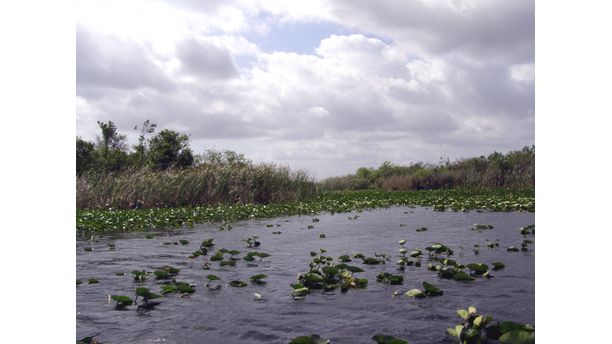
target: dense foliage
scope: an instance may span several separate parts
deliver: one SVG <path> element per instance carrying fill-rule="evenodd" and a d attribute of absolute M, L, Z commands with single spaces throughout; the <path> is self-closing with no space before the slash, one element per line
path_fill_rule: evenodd
<path fill-rule="evenodd" d="M 506 154 L 495 152 L 486 157 L 483 156 L 458 160 L 454 162 L 446 161 L 437 165 L 418 163 L 405 166 L 395 165 L 389 162 L 385 162 L 377 169 L 364 167 L 357 169 L 356 173 L 344 176 L 327 178 L 320 183 L 323 189 L 330 190 L 348 190 L 381 189 L 389 191 L 400 191 L 459 187 L 464 188 L 533 188 L 535 184 L 535 146 L 525 147 L 519 151 L 513 151 Z"/>

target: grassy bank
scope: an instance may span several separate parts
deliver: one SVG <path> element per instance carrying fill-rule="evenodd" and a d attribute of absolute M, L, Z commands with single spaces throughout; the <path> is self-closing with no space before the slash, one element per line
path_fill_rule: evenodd
<path fill-rule="evenodd" d="M 76 178 L 76 201 L 77 209 L 192 207 L 204 204 L 252 204 L 285 203 L 308 199 L 317 196 L 317 185 L 304 171 L 293 171 L 288 168 L 271 164 L 259 164 L 243 163 L 235 164 L 215 163 L 180 169 L 157 170 L 148 168 L 135 168 L 112 173 L 84 173 Z"/>
<path fill-rule="evenodd" d="M 518 190 L 499 189 L 483 190 L 468 190 L 442 189 L 406 192 L 362 191 L 330 192 L 306 201 L 294 201 L 266 204 L 251 204 L 139 209 L 107 209 L 77 210 L 77 231 L 82 233 L 93 232 L 131 231 L 139 230 L 190 227 L 197 223 L 227 223 L 239 220 L 258 218 L 270 218 L 288 215 L 312 215 L 323 212 L 336 213 L 398 205 L 431 207 L 437 211 L 465 211 L 478 209 L 496 211 L 535 211 L 534 189 Z"/>

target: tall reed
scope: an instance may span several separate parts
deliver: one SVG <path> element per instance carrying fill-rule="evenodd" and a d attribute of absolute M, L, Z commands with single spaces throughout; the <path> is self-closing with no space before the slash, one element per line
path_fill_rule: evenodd
<path fill-rule="evenodd" d="M 192 206 L 226 203 L 241 204 L 261 204 L 287 202 L 307 199 L 317 195 L 317 184 L 306 172 L 301 170 L 293 171 L 287 167 L 270 164 L 204 164 L 191 168 L 158 171 L 147 168 L 131 169 L 112 173 L 88 172 L 76 178 L 76 209 L 117 208 L 150 208 Z"/>

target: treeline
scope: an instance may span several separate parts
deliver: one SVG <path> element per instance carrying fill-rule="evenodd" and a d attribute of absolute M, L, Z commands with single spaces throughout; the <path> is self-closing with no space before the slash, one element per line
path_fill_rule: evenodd
<path fill-rule="evenodd" d="M 535 145 L 518 151 L 512 151 L 505 154 L 495 152 L 486 157 L 484 156 L 460 159 L 453 162 L 447 160 L 437 165 L 420 163 L 411 164 L 407 166 L 395 165 L 387 161 L 378 168 L 358 168 L 355 174 L 350 174 L 345 176 L 328 178 L 321 181 L 320 185 L 323 190 L 348 190 L 381 189 L 388 191 L 400 191 L 447 188 L 535 188 Z"/>
<path fill-rule="evenodd" d="M 135 127 L 140 133 L 138 143 L 132 147 L 128 147 L 125 135 L 119 133 L 114 122 L 98 123 L 102 134 L 94 143 L 76 137 L 76 203 L 78 209 L 115 208 L 154 208 L 192 206 L 218 204 L 260 204 L 288 202 L 307 199 L 317 195 L 317 184 L 304 170 L 293 171 L 287 167 L 270 164 L 255 164 L 236 152 L 208 150 L 202 154 L 194 154 L 189 147 L 189 139 L 187 135 L 171 130 L 163 130 L 152 136 L 157 126 L 148 120 L 140 127 Z"/>

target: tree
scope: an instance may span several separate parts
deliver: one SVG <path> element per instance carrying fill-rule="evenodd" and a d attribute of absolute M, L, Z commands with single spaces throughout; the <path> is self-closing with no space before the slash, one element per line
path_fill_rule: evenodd
<path fill-rule="evenodd" d="M 102 168 L 107 171 L 118 171 L 122 169 L 126 166 L 128 157 L 126 151 L 127 147 L 126 140 L 126 136 L 118 133 L 116 126 L 111 120 L 106 123 L 97 121 L 102 133 L 102 138 L 98 138 L 99 163 Z"/>
<path fill-rule="evenodd" d="M 95 147 L 92 142 L 86 141 L 77 136 L 76 139 L 76 174 L 80 175 L 86 171 L 94 167 L 96 161 L 95 158 Z"/>
<path fill-rule="evenodd" d="M 104 156 L 107 156 L 110 149 L 120 150 L 124 151 L 126 148 L 126 136 L 118 133 L 116 126 L 111 120 L 106 123 L 98 121 L 98 125 L 102 132 L 102 138 L 99 144 L 101 146 Z"/>
<path fill-rule="evenodd" d="M 152 134 L 157 126 L 155 123 L 151 123 L 148 118 L 142 125 L 140 129 L 140 135 L 138 140 L 138 144 L 134 147 L 138 156 L 141 166 L 143 166 L 145 162 L 146 150 L 146 134 Z M 138 130 L 137 124 L 134 128 L 134 130 Z"/>
<path fill-rule="evenodd" d="M 191 166 L 193 163 L 193 155 L 188 146 L 189 144 L 189 139 L 187 135 L 179 133 L 175 131 L 165 129 L 160 132 L 150 140 L 149 151 L 149 162 L 156 168 L 161 169 L 165 169 L 176 166 L 181 167 Z"/>

